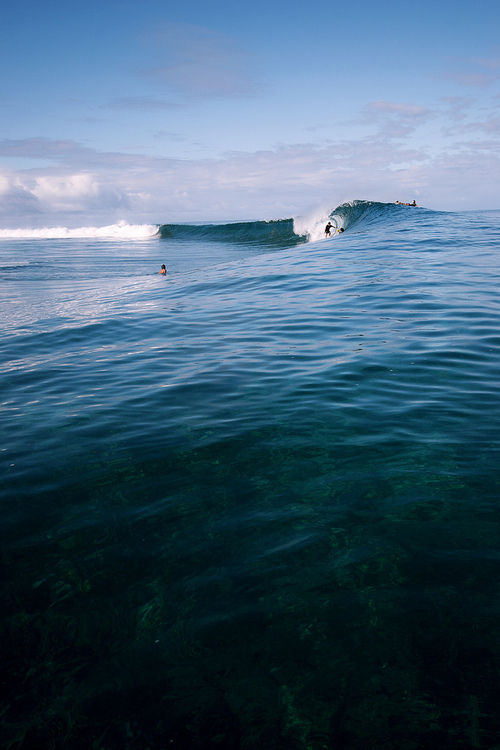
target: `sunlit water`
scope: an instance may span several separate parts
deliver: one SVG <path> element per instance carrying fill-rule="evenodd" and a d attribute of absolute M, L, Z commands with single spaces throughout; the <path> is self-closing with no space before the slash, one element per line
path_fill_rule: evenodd
<path fill-rule="evenodd" d="M 291 248 L 199 238 L 0 240 L 1 320 L 0 454 L 2 526 L 2 748 L 40 748 L 184 748 L 347 749 L 494 748 L 499 738 L 498 669 L 500 658 L 500 407 L 500 212 L 447 214 L 375 204 L 358 217 L 339 212 L 345 234 Z M 155 274 L 163 261 L 169 269 L 166 278 Z"/>

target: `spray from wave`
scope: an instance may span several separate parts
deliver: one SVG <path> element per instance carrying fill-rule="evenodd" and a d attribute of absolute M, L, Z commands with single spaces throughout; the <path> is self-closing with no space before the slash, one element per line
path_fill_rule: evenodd
<path fill-rule="evenodd" d="M 294 218 L 293 223 L 294 232 L 298 235 L 305 236 L 309 242 L 314 242 L 324 237 L 324 229 L 327 222 L 333 218 L 331 210 L 322 207 L 318 207 L 306 215 Z M 336 221 L 333 221 L 336 230 L 339 226 Z"/>
<path fill-rule="evenodd" d="M 120 240 L 142 239 L 158 235 L 158 225 L 138 224 L 131 224 L 121 221 L 117 223 L 102 227 L 89 226 L 70 229 L 66 227 L 50 227 L 34 229 L 0 229 L 0 238 L 9 239 L 77 239 L 94 238 Z"/>

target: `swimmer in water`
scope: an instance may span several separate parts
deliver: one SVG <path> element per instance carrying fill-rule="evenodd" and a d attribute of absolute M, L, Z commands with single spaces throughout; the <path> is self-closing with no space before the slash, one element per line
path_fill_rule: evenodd
<path fill-rule="evenodd" d="M 161 275 L 166 275 L 166 268 L 165 264 L 162 264 L 160 271 L 158 272 L 160 276 Z"/>

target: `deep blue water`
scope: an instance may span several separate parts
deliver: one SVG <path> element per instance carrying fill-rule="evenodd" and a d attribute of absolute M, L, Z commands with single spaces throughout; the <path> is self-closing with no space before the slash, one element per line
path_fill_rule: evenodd
<path fill-rule="evenodd" d="M 161 228 L 160 235 L 138 239 L 40 238 L 0 239 L 1 390 L 0 401 L 1 602 L 1 746 L 9 750 L 45 748 L 88 750 L 190 748 L 319 750 L 499 748 L 500 712 L 497 699 L 500 662 L 500 212 L 445 213 L 382 204 L 358 203 L 331 212 L 344 234 L 306 243 L 303 228 L 293 237 L 291 222 L 252 223 L 209 229 Z M 166 278 L 155 274 L 162 262 L 169 268 Z"/>

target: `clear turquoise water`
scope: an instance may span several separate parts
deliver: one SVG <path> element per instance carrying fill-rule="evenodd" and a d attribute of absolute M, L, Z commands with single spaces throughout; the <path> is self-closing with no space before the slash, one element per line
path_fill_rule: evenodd
<path fill-rule="evenodd" d="M 500 653 L 500 509 L 499 496 L 500 212 L 447 213 L 366 204 L 336 212 L 347 231 L 341 236 L 279 250 L 253 238 L 153 238 L 141 240 L 1 240 L 0 245 L 1 385 L 0 426 L 2 726 L 0 740 L 4 748 L 141 748 L 397 749 L 497 748 L 500 726 L 497 696 Z M 163 261 L 170 269 L 166 279 L 154 274 Z"/>

